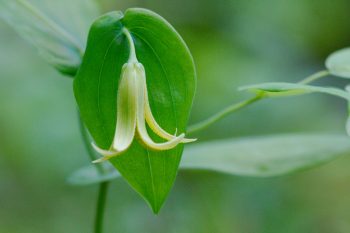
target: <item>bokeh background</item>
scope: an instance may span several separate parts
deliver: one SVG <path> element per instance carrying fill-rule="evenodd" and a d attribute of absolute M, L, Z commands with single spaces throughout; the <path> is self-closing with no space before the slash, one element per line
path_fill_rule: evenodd
<path fill-rule="evenodd" d="M 104 0 L 99 1 L 102 11 L 121 10 L 135 6 L 146 7 L 159 13 L 171 22 L 184 38 L 193 54 L 198 72 L 198 87 L 191 122 L 197 122 L 231 103 L 244 99 L 248 95 L 237 91 L 238 86 L 267 81 L 284 81 L 295 82 L 323 68 L 324 59 L 333 51 L 350 45 L 350 0 L 215 0 L 140 0 L 120 1 Z M 0 22 L 0 233 L 55 233 L 92 232 L 97 186 L 73 187 L 66 183 L 67 176 L 75 170 L 89 163 L 78 130 L 75 102 L 72 91 L 72 80 L 62 76 L 37 55 L 36 51 L 16 34 L 7 24 Z M 106 233 L 282 233 L 350 233 L 350 156 L 345 156 L 333 162 L 311 170 L 283 177 L 262 179 L 228 176 L 206 172 L 181 172 L 167 202 L 158 216 L 154 216 L 143 200 L 121 179 L 113 182 L 108 198 L 106 214 Z M 317 95 L 263 101 L 223 120 L 197 136 L 202 141 L 220 138 L 295 132 L 344 133 L 346 114 L 346 102 L 335 98 Z M 55 15 L 69 21 L 66 15 L 71 0 L 62 0 L 61 8 L 51 8 Z M 318 83 L 343 87 L 347 81 L 330 78 Z M 53 0 L 42 0 L 49 7 Z"/>

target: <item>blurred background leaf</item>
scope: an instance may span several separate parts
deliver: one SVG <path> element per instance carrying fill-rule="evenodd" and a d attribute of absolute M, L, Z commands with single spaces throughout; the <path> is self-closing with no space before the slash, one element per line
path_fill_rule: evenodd
<path fill-rule="evenodd" d="M 326 61 L 325 64 L 328 69 L 333 75 L 345 78 L 350 78 L 350 48 L 345 48 L 334 52 L 330 55 L 329 56 Z"/>
<path fill-rule="evenodd" d="M 257 177 L 270 177 L 283 175 L 319 165 L 345 154 L 346 155 L 350 153 L 350 141 L 347 136 L 329 135 L 286 134 L 280 135 L 240 138 L 235 140 L 229 139 L 219 140 L 215 140 L 211 142 L 201 143 L 188 147 L 184 154 L 184 158 L 180 167 L 184 169 L 205 170 L 235 175 Z"/>
<path fill-rule="evenodd" d="M 350 94 L 346 91 L 338 88 L 330 87 L 325 87 L 309 85 L 301 84 L 297 83 L 277 82 L 266 82 L 268 83 L 255 84 L 247 86 L 240 87 L 240 90 L 246 90 L 256 92 L 262 91 L 267 93 L 265 94 L 270 97 L 288 96 L 299 95 L 314 93 L 320 93 L 334 96 L 340 98 L 344 99 L 349 102 L 350 98 Z"/>
<path fill-rule="evenodd" d="M 81 57 L 84 51 L 86 42 L 87 32 L 92 21 L 98 14 L 97 6 L 92 0 L 84 1 L 51 1 L 51 2 L 39 0 L 15 0 L 11 1 L 5 0 L 0 0 L 0 16 L 20 34 L 25 39 L 31 43 L 36 47 L 43 58 L 61 72 L 65 74 L 71 75 L 75 74 L 81 62 Z"/>
<path fill-rule="evenodd" d="M 198 72 L 198 89 L 191 122 L 197 122 L 230 103 L 243 99 L 244 94 L 235 90 L 240 86 L 268 81 L 289 82 L 298 81 L 316 71 L 324 69 L 324 60 L 332 51 L 349 46 L 350 26 L 348 15 L 350 6 L 348 0 L 287 0 L 283 1 L 277 0 L 219 0 L 214 2 L 207 0 L 167 0 L 121 1 L 101 0 L 103 12 L 137 6 L 150 8 L 169 20 L 184 38 L 194 56 Z M 72 187 L 65 185 L 65 177 L 74 170 L 87 164 L 88 160 L 81 142 L 75 114 L 76 110 L 71 80 L 63 79 L 42 60 L 38 58 L 31 48 L 4 22 L 0 22 L 0 149 L 0 232 L 8 233 L 67 232 L 91 232 L 96 194 L 96 187 Z M 348 233 L 350 229 L 349 171 L 350 156 L 344 156 L 329 164 L 291 176 L 275 178 L 242 178 L 203 172 L 185 172 L 181 173 L 169 198 L 159 216 L 155 218 L 144 202 L 121 180 L 114 181 L 108 201 L 106 225 L 107 232 L 150 233 L 233 233 L 238 232 L 257 233 Z M 344 133 L 344 120 L 347 115 L 344 100 L 321 95 L 306 96 L 263 101 L 227 118 L 200 134 L 195 135 L 201 142 L 215 139 L 279 133 L 307 132 L 314 133 Z M 66 1 L 36 1 L 50 10 L 48 14 L 70 21 L 68 2 L 73 4 L 78 0 Z M 319 83 L 343 87 L 348 80 L 324 79 Z"/>

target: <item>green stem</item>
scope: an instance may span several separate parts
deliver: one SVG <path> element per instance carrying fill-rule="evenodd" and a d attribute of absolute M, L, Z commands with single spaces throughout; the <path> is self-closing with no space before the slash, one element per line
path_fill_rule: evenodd
<path fill-rule="evenodd" d="M 94 229 L 94 233 L 103 233 L 103 224 L 105 209 L 107 197 L 109 182 L 103 182 L 99 184 L 98 200 L 97 198 L 96 212 Z"/>
<path fill-rule="evenodd" d="M 99 184 L 98 198 L 97 199 L 96 210 L 94 228 L 94 233 L 102 233 L 103 231 L 103 224 L 104 214 L 107 196 L 108 190 L 109 182 L 103 182 Z M 86 150 L 87 150 L 90 161 L 93 161 L 97 159 L 96 155 L 90 143 L 90 139 L 84 124 L 81 119 L 79 111 L 78 112 L 78 117 L 79 127 L 81 134 Z M 96 166 L 96 168 L 100 174 L 104 174 L 104 169 L 102 165 L 103 164 L 98 163 L 94 165 Z"/>
<path fill-rule="evenodd" d="M 228 107 L 205 120 L 204 120 L 189 127 L 188 133 L 190 134 L 204 129 L 215 123 L 220 120 L 226 116 L 243 108 L 263 98 L 263 95 L 258 95 L 254 97 L 244 101 L 228 106 Z"/>
<path fill-rule="evenodd" d="M 324 70 L 320 71 L 300 81 L 299 84 L 308 84 L 319 79 L 327 76 L 331 74 L 330 73 L 328 70 Z"/>
<path fill-rule="evenodd" d="M 205 129 L 223 118 L 228 115 L 241 109 L 251 104 L 264 98 L 268 98 L 269 96 L 270 95 L 266 95 L 262 92 L 250 99 L 231 105 L 226 108 L 218 113 L 212 116 L 207 119 L 193 125 L 189 127 L 188 132 L 189 134 Z M 327 76 L 330 75 L 330 74 L 328 70 L 324 70 L 316 73 L 307 77 L 299 82 L 299 84 L 308 84 L 319 79 Z M 282 93 L 274 94 L 273 97 L 280 97 L 287 96 L 290 94 L 286 93 L 284 93 L 280 92 Z"/>
<path fill-rule="evenodd" d="M 136 52 L 134 42 L 130 33 L 128 29 L 127 28 L 123 28 L 123 32 L 127 38 L 129 45 L 130 49 L 128 62 L 138 62 L 136 55 Z"/>

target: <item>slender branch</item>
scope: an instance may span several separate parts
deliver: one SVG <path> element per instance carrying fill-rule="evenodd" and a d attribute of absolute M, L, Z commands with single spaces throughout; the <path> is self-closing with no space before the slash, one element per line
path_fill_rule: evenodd
<path fill-rule="evenodd" d="M 188 133 L 190 134 L 204 129 L 215 123 L 220 120 L 226 116 L 243 108 L 263 98 L 263 95 L 256 95 L 256 96 L 247 100 L 228 106 L 228 107 L 212 116 L 207 119 L 193 125 L 189 127 Z"/>
<path fill-rule="evenodd" d="M 314 74 L 307 77 L 299 82 L 299 84 L 308 84 L 315 81 L 319 79 L 327 76 L 331 74 L 330 73 L 328 70 L 323 70 L 321 71 L 320 71 Z"/>
<path fill-rule="evenodd" d="M 95 222 L 94 229 L 94 233 L 103 233 L 103 222 L 105 213 L 105 209 L 107 197 L 109 182 L 101 182 L 99 186 L 98 196 L 96 208 Z"/>
<path fill-rule="evenodd" d="M 189 134 L 205 129 L 211 125 L 219 121 L 228 115 L 237 111 L 247 106 L 264 98 L 268 98 L 269 96 L 268 95 L 264 95 L 264 92 L 261 92 L 252 98 L 238 103 L 236 103 L 227 107 L 218 113 L 215 114 L 207 119 L 193 125 L 189 127 L 188 132 Z M 324 70 L 316 73 L 307 77 L 299 82 L 299 84 L 308 84 L 315 81 L 327 76 L 330 75 L 330 74 L 328 70 Z M 279 97 L 288 96 L 288 94 L 284 93 L 277 93 L 279 94 L 274 94 L 273 98 L 274 97 Z"/>

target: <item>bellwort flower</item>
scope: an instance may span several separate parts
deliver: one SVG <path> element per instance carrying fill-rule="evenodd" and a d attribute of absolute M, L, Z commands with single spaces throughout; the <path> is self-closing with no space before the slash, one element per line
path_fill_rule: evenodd
<path fill-rule="evenodd" d="M 123 65 L 117 95 L 117 120 L 114 138 L 109 150 L 105 150 L 92 143 L 93 148 L 103 157 L 92 162 L 96 163 L 104 161 L 121 154 L 127 150 L 132 143 L 136 134 L 146 148 L 162 151 L 171 149 L 175 147 L 180 143 L 187 143 L 195 141 L 197 139 L 186 139 L 184 132 L 177 136 L 176 135 L 177 132 L 173 135 L 162 129 L 153 116 L 149 102 L 145 69 L 143 65 L 137 60 L 135 48 L 133 40 L 128 30 L 124 29 L 123 31 L 127 38 L 130 46 L 130 51 L 129 58 L 126 64 Z M 147 132 L 146 123 L 147 123 L 151 130 L 160 137 L 167 141 L 159 143 L 154 142 Z"/>

